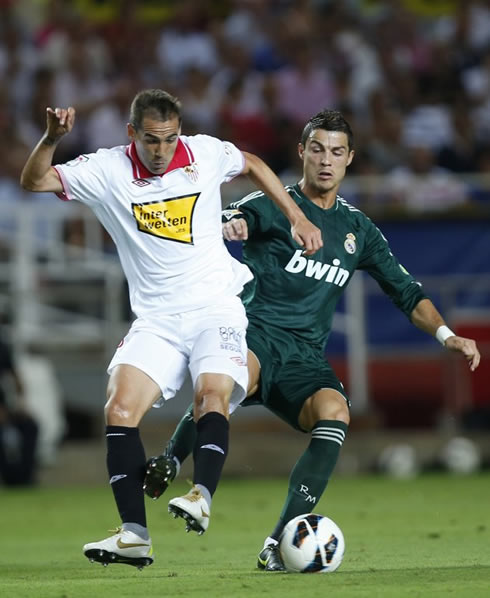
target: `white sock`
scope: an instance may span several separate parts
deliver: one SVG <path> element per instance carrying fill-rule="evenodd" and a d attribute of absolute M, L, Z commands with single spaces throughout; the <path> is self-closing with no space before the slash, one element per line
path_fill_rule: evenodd
<path fill-rule="evenodd" d="M 271 545 L 276 546 L 278 545 L 278 541 L 270 537 L 267 537 L 264 542 L 264 548 Z"/>
<path fill-rule="evenodd" d="M 125 530 L 129 531 L 134 533 L 144 540 L 149 540 L 149 533 L 147 528 L 142 526 L 139 524 L 131 522 L 124 522 L 121 527 Z"/>
<path fill-rule="evenodd" d="M 195 486 L 199 489 L 209 508 L 210 508 L 212 500 L 209 490 L 204 486 L 200 484 L 196 484 Z"/>

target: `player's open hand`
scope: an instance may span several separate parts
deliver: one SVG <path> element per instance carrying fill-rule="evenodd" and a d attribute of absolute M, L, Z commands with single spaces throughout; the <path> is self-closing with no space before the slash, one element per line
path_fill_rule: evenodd
<path fill-rule="evenodd" d="M 66 109 L 57 107 L 53 110 L 49 106 L 46 110 L 47 120 L 47 136 L 54 141 L 56 141 L 72 130 L 75 119 L 75 110 L 72 106 Z"/>
<path fill-rule="evenodd" d="M 451 336 L 446 339 L 445 343 L 445 347 L 453 351 L 457 351 L 463 353 L 467 360 L 471 371 L 474 371 L 478 366 L 480 362 L 480 353 L 474 340 L 458 336 Z"/>
<path fill-rule="evenodd" d="M 243 218 L 236 218 L 222 224 L 222 233 L 225 240 L 230 241 L 240 241 L 248 239 L 248 228 L 247 221 Z"/>
<path fill-rule="evenodd" d="M 303 255 L 312 255 L 322 247 L 323 243 L 321 231 L 305 217 L 294 224 L 291 228 L 291 235 L 296 242 L 304 248 Z"/>

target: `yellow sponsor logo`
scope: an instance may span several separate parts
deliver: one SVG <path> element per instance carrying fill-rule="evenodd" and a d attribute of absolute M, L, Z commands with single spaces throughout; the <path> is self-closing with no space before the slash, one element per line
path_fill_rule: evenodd
<path fill-rule="evenodd" d="M 133 214 L 138 226 L 139 231 L 158 237 L 178 242 L 192 244 L 193 242 L 192 225 L 192 218 L 195 205 L 200 193 L 168 199 L 160 201 L 138 204 L 132 204 Z"/>

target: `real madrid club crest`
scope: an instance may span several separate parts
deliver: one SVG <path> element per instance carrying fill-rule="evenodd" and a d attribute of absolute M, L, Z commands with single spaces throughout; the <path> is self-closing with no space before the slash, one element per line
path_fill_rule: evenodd
<path fill-rule="evenodd" d="M 351 254 L 355 253 L 357 248 L 356 245 L 356 241 L 355 243 L 356 238 L 354 234 L 352 233 L 347 233 L 346 238 L 344 242 L 344 247 L 347 253 Z"/>
<path fill-rule="evenodd" d="M 198 181 L 199 174 L 198 171 L 197 165 L 195 162 L 187 166 L 185 166 L 184 171 L 191 181 L 195 183 Z"/>

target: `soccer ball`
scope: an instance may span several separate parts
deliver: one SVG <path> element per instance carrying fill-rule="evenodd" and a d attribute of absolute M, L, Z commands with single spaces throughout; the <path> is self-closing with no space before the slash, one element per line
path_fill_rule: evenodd
<path fill-rule="evenodd" d="M 342 532 L 335 522 L 324 516 L 310 513 L 298 516 L 288 522 L 283 531 L 279 546 L 281 555 L 287 571 L 304 573 L 317 572 L 325 573 L 335 571 L 341 564 L 345 548 L 345 540 Z"/>
<path fill-rule="evenodd" d="M 441 458 L 444 465 L 450 472 L 458 474 L 469 474 L 473 473 L 479 469 L 481 465 L 481 455 L 477 445 L 470 439 L 463 437 L 453 437 L 442 450 Z"/>
<path fill-rule="evenodd" d="M 401 479 L 407 479 L 415 477 L 420 472 L 420 467 L 417 460 L 417 456 L 414 447 L 408 444 L 396 444 L 385 447 L 381 453 L 378 460 L 378 464 L 381 471 L 391 477 Z"/>

